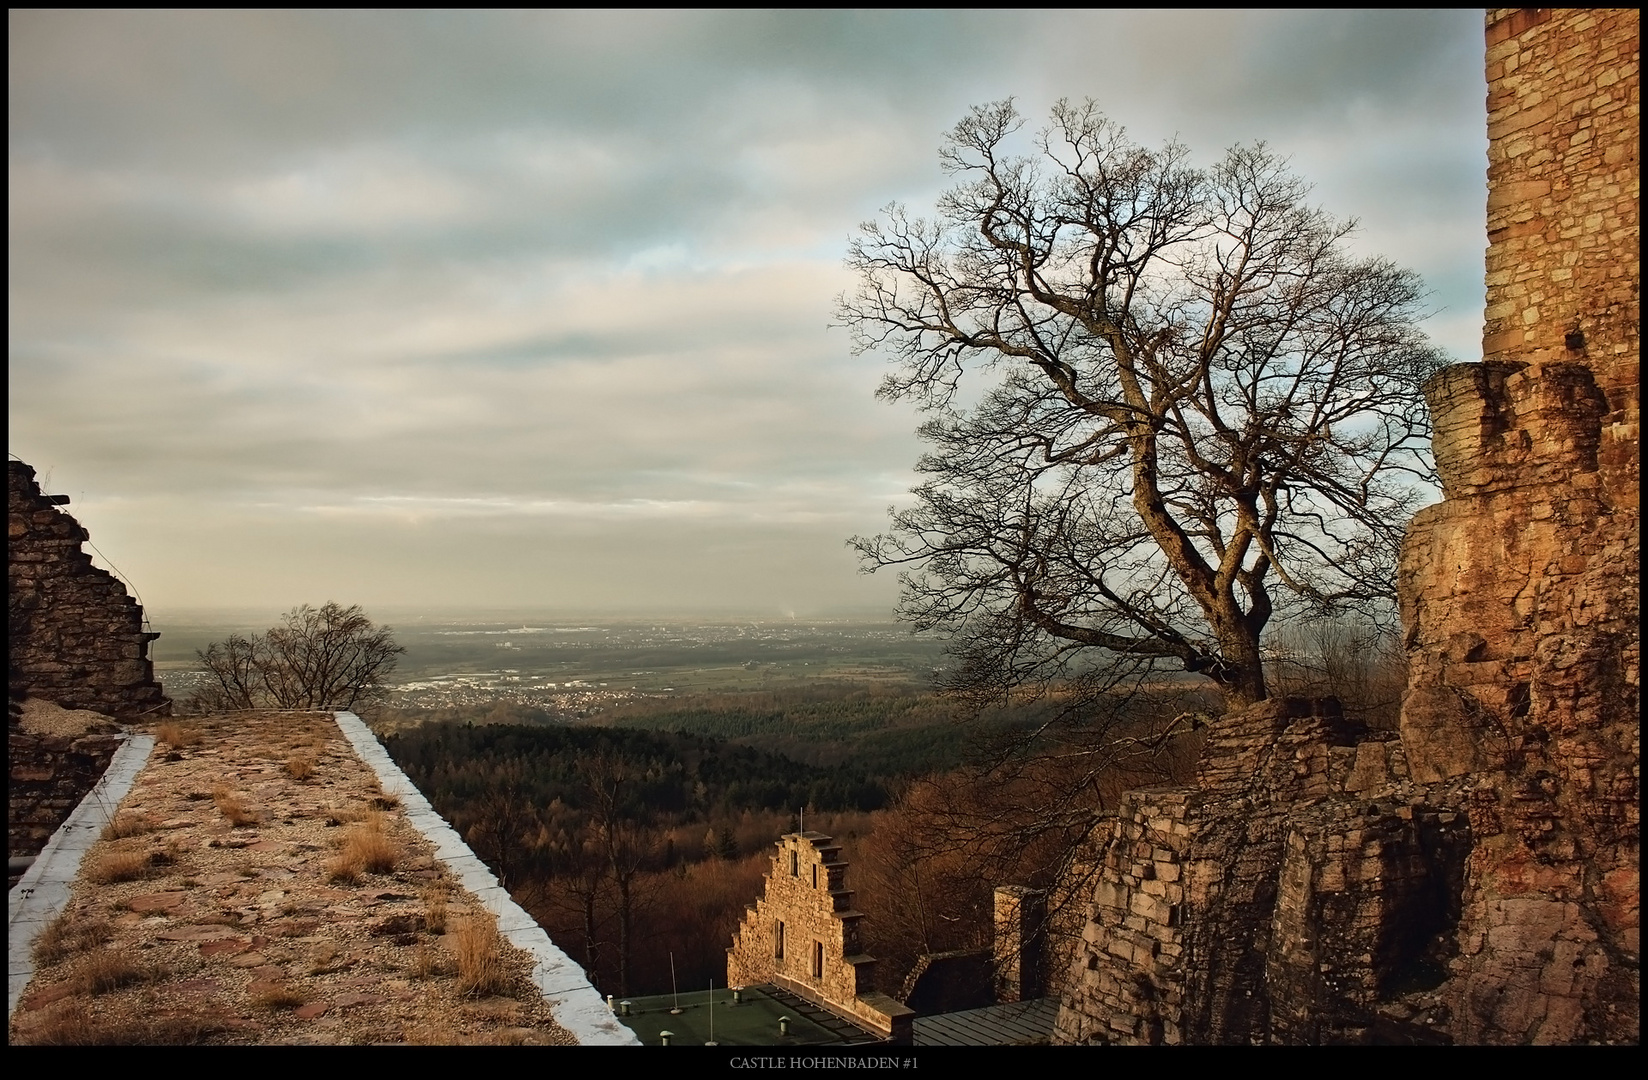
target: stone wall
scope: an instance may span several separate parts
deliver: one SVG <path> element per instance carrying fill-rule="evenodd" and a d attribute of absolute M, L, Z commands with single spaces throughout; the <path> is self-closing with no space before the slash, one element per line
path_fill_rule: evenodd
<path fill-rule="evenodd" d="M 1400 729 L 1417 781 L 1458 781 L 1476 840 L 1470 856 L 1457 956 L 1446 991 L 1455 1037 L 1472 1042 L 1635 1040 L 1638 1029 L 1640 803 L 1639 440 L 1638 12 L 1497 8 L 1488 12 L 1489 203 L 1484 363 L 1448 368 L 1427 386 L 1444 500 L 1416 515 L 1404 549 L 1400 585 L 1411 673 Z"/>
<path fill-rule="evenodd" d="M 761 899 L 749 907 L 728 951 L 727 979 L 730 986 L 772 983 L 864 1024 L 896 1042 L 908 1042 L 913 1011 L 873 989 L 874 959 L 863 952 L 859 925 L 864 915 L 850 906 L 853 894 L 845 885 L 846 862 L 839 858 L 840 848 L 828 835 L 806 832 L 782 836 Z"/>
<path fill-rule="evenodd" d="M 1410 675 L 1397 740 L 1351 730 L 1325 709 L 1307 718 L 1298 704 L 1266 702 L 1213 725 L 1196 785 L 1129 793 L 1110 829 L 1090 920 L 1062 1000 L 1057 1036 L 1063 1042 L 1186 1043 L 1458 1042 L 1477 1043 L 1637 1042 L 1640 1035 L 1640 792 L 1638 12 L 1498 8 L 1487 13 L 1489 181 L 1485 361 L 1443 370 L 1426 387 L 1444 499 L 1416 515 L 1402 551 L 1399 586 Z"/>
<path fill-rule="evenodd" d="M 1408 777 L 1398 743 L 1339 716 L 1336 702 L 1269 701 L 1214 722 L 1196 784 L 1127 792 L 1111 828 L 1087 931 L 1064 988 L 1056 1034 L 1060 1042 L 1109 1044 L 1443 1042 L 1427 992 L 1438 984 L 1455 923 L 1469 828 L 1465 815 L 1433 807 Z"/>
<path fill-rule="evenodd" d="M 89 536 L 74 518 L 60 509 L 66 497 L 42 495 L 31 467 L 19 461 L 8 461 L 8 617 L 9 687 L 14 698 L 26 694 L 56 702 L 66 708 L 95 710 L 118 718 L 169 714 L 170 703 L 155 680 L 147 646 L 158 634 L 144 632 L 142 610 L 112 574 L 94 566 L 80 546 Z"/>
<path fill-rule="evenodd" d="M 8 730 L 8 857 L 37 856 L 48 840 L 102 776 L 121 741 L 119 734 L 91 733 L 74 736 L 27 733 L 13 727 Z"/>

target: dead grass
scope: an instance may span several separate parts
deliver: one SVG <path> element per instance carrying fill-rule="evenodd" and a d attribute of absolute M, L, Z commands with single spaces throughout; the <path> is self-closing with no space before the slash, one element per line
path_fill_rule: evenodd
<path fill-rule="evenodd" d="M 183 749 L 198 743 L 201 738 L 200 731 L 174 721 L 168 721 L 157 726 L 154 733 L 157 740 L 175 749 Z"/>
<path fill-rule="evenodd" d="M 297 755 L 288 759 L 285 766 L 286 772 L 295 780 L 301 782 L 308 780 L 314 774 L 314 762 L 307 756 Z"/>
<path fill-rule="evenodd" d="M 123 852 L 104 855 L 89 867 L 86 872 L 87 879 L 98 884 L 112 884 L 137 880 L 145 876 L 150 866 L 149 856 L 142 852 Z"/>
<path fill-rule="evenodd" d="M 98 951 L 89 956 L 78 966 L 69 983 L 79 993 L 102 994 L 141 982 L 155 981 L 161 974 L 154 969 L 134 962 L 123 953 L 111 951 Z"/>
<path fill-rule="evenodd" d="M 269 987 L 254 995 L 252 1002 L 258 1008 L 271 1011 L 282 1011 L 295 1009 L 305 1004 L 307 999 L 300 993 L 288 986 L 281 985 Z"/>
<path fill-rule="evenodd" d="M 343 841 L 338 856 L 328 864 L 327 871 L 330 880 L 350 882 L 357 881 L 362 873 L 390 873 L 401 856 L 399 849 L 387 834 L 382 814 L 373 813 L 351 828 Z"/>
<path fill-rule="evenodd" d="M 22 1041 L 34 1045 L 70 1046 L 190 1045 L 199 1043 L 229 1027 L 221 1019 L 208 1015 L 141 1016 L 118 1020 L 96 1018 L 84 1002 L 70 1000 L 57 1004 L 37 1023 L 30 1025 Z"/>
<path fill-rule="evenodd" d="M 143 835 L 156 831 L 159 825 L 150 815 L 123 812 L 117 814 L 111 822 L 103 829 L 102 839 L 106 841 L 125 839 Z"/>
<path fill-rule="evenodd" d="M 425 890 L 423 896 L 425 907 L 424 920 L 427 933 L 439 935 L 445 933 L 447 916 L 447 892 L 443 886 L 435 885 Z"/>
<path fill-rule="evenodd" d="M 443 963 L 437 951 L 424 942 L 419 942 L 415 949 L 410 973 L 414 979 L 425 981 L 450 974 L 447 965 Z"/>
<path fill-rule="evenodd" d="M 76 920 L 71 913 L 66 913 L 49 923 L 37 938 L 33 946 L 33 954 L 37 964 L 44 967 L 55 964 L 71 956 L 103 944 L 112 938 L 113 932 L 108 923 L 97 919 Z"/>
<path fill-rule="evenodd" d="M 219 785 L 213 792 L 213 799 L 217 807 L 234 827 L 249 827 L 258 825 L 258 817 L 251 811 L 225 786 Z"/>
<path fill-rule="evenodd" d="M 474 917 L 465 922 L 456 932 L 454 950 L 458 966 L 459 986 L 464 993 L 479 997 L 507 994 L 511 989 L 509 977 L 503 962 L 503 942 L 492 920 L 482 917 Z"/>
<path fill-rule="evenodd" d="M 347 958 L 336 943 L 328 942 L 317 943 L 311 955 L 309 970 L 311 975 L 322 975 L 346 966 Z"/>
<path fill-rule="evenodd" d="M 464 1041 L 460 1033 L 449 1024 L 438 1020 L 431 1020 L 416 1025 L 403 1027 L 402 1036 L 406 1045 L 461 1045 Z"/>

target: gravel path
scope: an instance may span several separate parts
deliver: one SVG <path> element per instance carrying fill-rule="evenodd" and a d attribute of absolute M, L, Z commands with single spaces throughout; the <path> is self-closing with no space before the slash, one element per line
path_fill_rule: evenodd
<path fill-rule="evenodd" d="M 493 917 L 451 878 L 349 746 L 329 713 L 255 713 L 172 721 L 153 726 L 159 742 L 111 827 L 86 855 L 66 913 L 36 943 L 37 972 L 12 1020 L 12 1043 L 204 1043 L 208 1044 L 377 1043 L 572 1044 L 529 979 L 532 957 L 497 937 Z"/>

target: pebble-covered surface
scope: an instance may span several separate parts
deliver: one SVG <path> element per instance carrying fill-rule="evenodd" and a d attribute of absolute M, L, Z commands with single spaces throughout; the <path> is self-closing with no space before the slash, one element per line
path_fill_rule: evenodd
<path fill-rule="evenodd" d="M 88 851 L 64 916 L 35 944 L 37 971 L 10 1025 L 12 1043 L 382 1044 L 421 1043 L 572 1044 L 529 979 L 532 958 L 500 940 L 496 950 L 503 974 L 488 991 L 466 987 L 458 957 L 467 923 L 490 930 L 493 917 L 438 864 L 431 845 L 409 825 L 326 713 L 255 713 L 171 721 L 154 727 L 159 742 L 108 832 Z M 379 831 L 395 854 L 392 868 L 338 876 L 350 835 Z"/>

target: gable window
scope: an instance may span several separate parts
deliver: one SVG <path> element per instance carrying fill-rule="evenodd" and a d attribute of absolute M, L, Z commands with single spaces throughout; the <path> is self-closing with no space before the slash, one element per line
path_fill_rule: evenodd
<path fill-rule="evenodd" d="M 818 886 L 818 867 L 816 864 L 811 867 L 812 873 L 812 887 L 817 890 Z"/>
<path fill-rule="evenodd" d="M 790 872 L 792 876 L 799 876 L 798 865 L 798 853 L 793 850 L 790 853 Z"/>
<path fill-rule="evenodd" d="M 784 953 L 785 923 L 781 920 L 775 922 L 774 933 L 774 953 L 775 959 L 783 959 Z"/>

